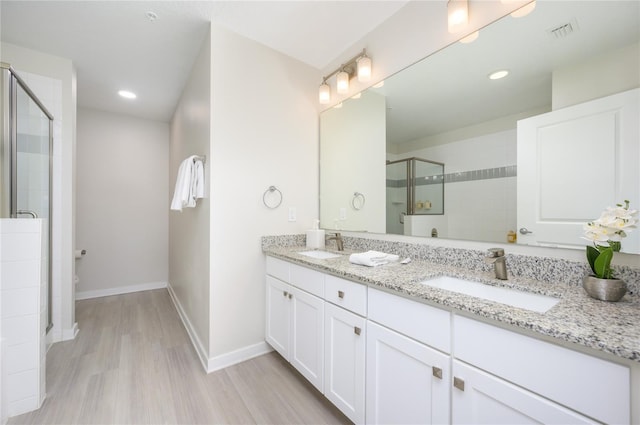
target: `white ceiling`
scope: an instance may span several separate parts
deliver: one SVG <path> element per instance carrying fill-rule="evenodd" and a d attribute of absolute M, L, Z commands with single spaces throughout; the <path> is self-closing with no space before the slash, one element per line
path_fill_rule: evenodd
<path fill-rule="evenodd" d="M 2 0 L 0 4 L 1 41 L 71 59 L 77 70 L 78 106 L 115 112 L 154 120 L 169 121 L 211 21 L 221 24 L 238 33 L 319 69 L 323 68 L 342 53 L 345 48 L 360 39 L 405 5 L 408 0 L 371 1 L 163 1 L 12 1 Z M 120 88 L 137 92 L 138 98 L 134 101 L 125 101 L 116 94 Z M 159 17 L 151 22 L 145 14 L 151 10 Z"/>
<path fill-rule="evenodd" d="M 386 80 L 384 87 L 372 90 L 384 95 L 387 103 L 387 143 L 400 144 L 443 134 L 447 132 L 517 114 L 529 116 L 542 110 L 550 110 L 552 102 L 552 75 L 554 71 L 584 63 L 617 49 L 637 43 L 640 38 L 640 1 L 596 1 L 538 1 L 536 8 L 530 15 L 520 18 L 508 16 L 481 30 L 477 40 L 469 44 L 455 43 Z M 572 23 L 573 32 L 564 37 L 554 38 L 548 31 L 567 23 Z M 491 81 L 487 77 L 490 73 L 500 69 L 510 70 L 509 76 L 501 80 Z M 433 144 L 442 143 L 443 138 L 429 140 Z M 411 150 L 412 146 L 400 148 Z"/>

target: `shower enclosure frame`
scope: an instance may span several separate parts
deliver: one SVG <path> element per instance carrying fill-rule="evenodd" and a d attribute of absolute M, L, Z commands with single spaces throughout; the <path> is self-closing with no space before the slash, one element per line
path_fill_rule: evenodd
<path fill-rule="evenodd" d="M 440 162 L 417 157 L 410 157 L 408 158 L 404 158 L 399 160 L 387 161 L 385 165 L 387 166 L 400 163 L 407 163 L 406 171 L 407 193 L 407 202 L 406 215 L 444 215 L 444 173 L 445 164 Z M 442 167 L 442 175 L 443 177 L 441 182 L 442 186 L 442 212 L 433 214 L 417 213 L 415 209 L 416 169 L 415 162 L 418 161 L 436 165 Z"/>
<path fill-rule="evenodd" d="M 2 90 L 8 96 L 2 96 L 0 109 L 2 124 L 2 142 L 0 146 L 1 169 L 0 180 L 1 197 L 0 202 L 0 218 L 17 218 L 22 214 L 31 214 L 34 219 L 38 216 L 30 211 L 19 211 L 17 203 L 18 183 L 17 167 L 18 135 L 17 107 L 18 101 L 18 88 L 19 86 L 39 108 L 48 119 L 48 194 L 48 246 L 47 265 L 48 269 L 47 290 L 48 294 L 47 319 L 46 334 L 53 328 L 52 315 L 52 223 L 53 209 L 52 194 L 53 186 L 52 182 L 53 152 L 53 116 L 23 80 L 17 74 L 10 64 L 0 62 Z"/>

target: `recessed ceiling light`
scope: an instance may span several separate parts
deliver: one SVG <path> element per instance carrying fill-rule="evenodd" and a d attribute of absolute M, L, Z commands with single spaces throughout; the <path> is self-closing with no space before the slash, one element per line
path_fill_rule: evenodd
<path fill-rule="evenodd" d="M 125 90 L 121 90 L 117 93 L 122 97 L 128 99 L 134 99 L 137 97 L 135 93 Z"/>
<path fill-rule="evenodd" d="M 489 74 L 488 78 L 492 80 L 495 80 L 500 79 L 506 77 L 509 73 L 509 71 L 507 70 L 499 70 Z"/>
<path fill-rule="evenodd" d="M 148 19 L 152 22 L 156 20 L 158 17 L 158 16 L 155 12 L 151 11 L 147 11 L 145 14 Z"/>

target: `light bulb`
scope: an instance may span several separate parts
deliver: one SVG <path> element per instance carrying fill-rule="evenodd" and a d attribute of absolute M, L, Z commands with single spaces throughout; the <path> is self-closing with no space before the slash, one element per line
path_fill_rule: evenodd
<path fill-rule="evenodd" d="M 476 31 L 459 40 L 460 43 L 467 44 L 472 42 L 476 40 L 479 36 L 479 31 Z"/>
<path fill-rule="evenodd" d="M 357 67 L 358 81 L 362 82 L 366 82 L 370 81 L 372 73 L 372 62 L 369 57 L 365 55 L 358 59 L 357 63 Z"/>
<path fill-rule="evenodd" d="M 448 32 L 453 33 L 460 31 L 467 25 L 468 21 L 468 4 L 467 0 L 449 0 L 447 5 L 448 23 Z"/>
<path fill-rule="evenodd" d="M 319 88 L 319 103 L 322 104 L 327 104 L 330 102 L 331 98 L 331 90 L 329 85 L 325 81 Z"/>
<path fill-rule="evenodd" d="M 527 15 L 533 11 L 535 9 L 536 5 L 536 1 L 535 0 L 510 14 L 512 15 L 510 16 L 517 18 L 523 17 Z"/>
<path fill-rule="evenodd" d="M 343 70 L 338 73 L 336 79 L 337 77 L 337 92 L 340 94 L 347 94 L 349 90 L 349 74 Z"/>

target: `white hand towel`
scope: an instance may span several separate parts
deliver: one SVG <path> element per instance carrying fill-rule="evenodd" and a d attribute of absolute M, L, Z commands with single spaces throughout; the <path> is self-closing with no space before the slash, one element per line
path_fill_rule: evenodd
<path fill-rule="evenodd" d="M 399 259 L 399 255 L 390 254 L 374 251 L 369 251 L 362 253 L 350 254 L 349 261 L 354 264 L 362 265 L 372 267 L 387 264 L 387 263 L 396 261 Z"/>
<path fill-rule="evenodd" d="M 171 204 L 171 210 L 182 211 L 182 208 L 196 206 L 196 199 L 204 197 L 204 173 L 202 161 L 194 161 L 195 155 L 189 157 L 182 162 L 179 168 L 173 198 Z"/>

